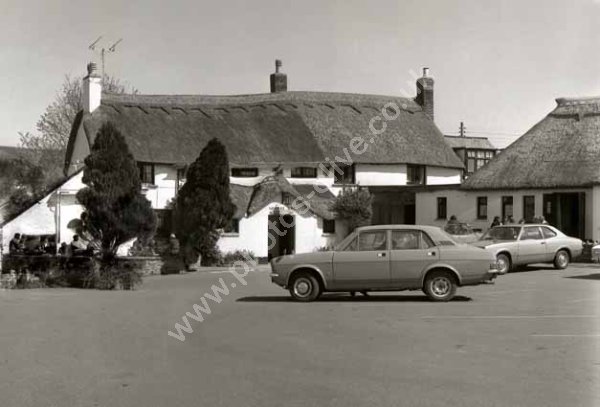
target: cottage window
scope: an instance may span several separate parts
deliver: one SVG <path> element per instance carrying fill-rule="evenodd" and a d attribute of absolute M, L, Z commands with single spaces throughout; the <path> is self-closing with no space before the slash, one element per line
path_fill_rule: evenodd
<path fill-rule="evenodd" d="M 231 171 L 232 177 L 257 177 L 258 175 L 258 168 L 252 167 L 250 168 L 232 168 Z"/>
<path fill-rule="evenodd" d="M 335 181 L 336 184 L 355 184 L 355 169 L 354 165 L 336 165 L 333 169 Z"/>
<path fill-rule="evenodd" d="M 239 234 L 239 219 L 231 219 L 231 221 L 225 226 L 224 231 L 225 233 L 232 234 Z"/>
<path fill-rule="evenodd" d="M 437 219 L 446 219 L 447 217 L 447 198 L 445 197 L 438 197 L 437 200 Z"/>
<path fill-rule="evenodd" d="M 316 178 L 317 176 L 317 170 L 316 168 L 308 167 L 294 167 L 291 171 L 291 177 L 294 178 Z"/>
<path fill-rule="evenodd" d="M 142 183 L 147 184 L 154 184 L 155 180 L 154 167 L 154 165 L 149 163 L 143 163 L 139 162 L 138 165 L 140 180 Z"/>
<path fill-rule="evenodd" d="M 326 234 L 335 234 L 335 220 L 333 219 L 323 219 L 323 233 Z"/>
<path fill-rule="evenodd" d="M 295 197 L 292 194 L 284 192 L 282 194 L 282 203 L 285 205 L 289 207 L 291 206 L 293 202 Z"/>
<path fill-rule="evenodd" d="M 426 185 L 425 174 L 425 166 L 419 165 L 412 165 L 408 164 L 407 167 L 407 185 Z"/>
<path fill-rule="evenodd" d="M 467 150 L 467 174 L 471 174 L 481 168 L 489 162 L 494 156 L 494 151 L 486 150 Z"/>
<path fill-rule="evenodd" d="M 511 196 L 503 196 L 502 199 L 502 215 L 503 219 L 514 216 L 513 215 L 513 197 Z"/>
<path fill-rule="evenodd" d="M 477 219 L 487 219 L 487 197 L 477 197 Z"/>
<path fill-rule="evenodd" d="M 535 196 L 524 196 L 523 199 L 523 217 L 526 222 L 532 222 L 534 217 L 535 217 Z"/>

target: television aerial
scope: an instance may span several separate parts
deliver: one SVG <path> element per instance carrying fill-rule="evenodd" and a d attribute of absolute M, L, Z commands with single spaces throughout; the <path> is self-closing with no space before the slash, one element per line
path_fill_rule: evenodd
<path fill-rule="evenodd" d="M 105 71 L 105 58 L 107 53 L 114 53 L 118 44 L 122 42 L 122 37 L 107 48 L 103 46 L 98 50 L 99 44 L 103 36 L 99 36 L 95 41 L 91 43 L 88 47 L 90 50 L 100 54 L 101 56 L 102 75 L 102 79 L 104 79 Z"/>

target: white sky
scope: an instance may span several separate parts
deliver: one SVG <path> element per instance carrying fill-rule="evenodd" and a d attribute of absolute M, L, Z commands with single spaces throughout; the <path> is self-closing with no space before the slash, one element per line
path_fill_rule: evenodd
<path fill-rule="evenodd" d="M 86 47 L 101 34 L 107 46 L 123 36 L 124 40 L 107 60 L 107 72 L 149 94 L 236 94 L 269 92 L 268 76 L 273 70 L 275 57 L 283 60 L 290 90 L 310 90 L 414 96 L 414 75 L 427 65 L 435 81 L 436 124 L 447 134 L 456 134 L 460 120 L 465 121 L 468 136 L 493 133 L 489 138 L 500 148 L 527 130 L 554 108 L 556 96 L 600 96 L 600 0 L 396 0 L 366 1 L 280 0 L 142 1 L 138 0 L 52 1 L 0 0 L 0 144 L 18 144 L 18 131 L 35 131 L 35 124 L 60 87 L 66 74 L 82 75 L 88 61 L 98 57 Z"/>

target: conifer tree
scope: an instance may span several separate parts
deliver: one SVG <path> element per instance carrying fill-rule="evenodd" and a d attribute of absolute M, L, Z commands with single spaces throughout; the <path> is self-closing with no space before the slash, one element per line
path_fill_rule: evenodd
<path fill-rule="evenodd" d="M 115 126 L 108 121 L 100 129 L 96 137 L 89 156 L 85 160 L 85 167 L 83 175 L 83 183 L 88 185 L 77 193 L 77 200 L 85 207 L 85 215 L 83 225 L 85 232 L 98 241 L 104 263 L 109 264 L 114 260 L 118 247 L 129 240 L 136 237 L 144 240 L 154 233 L 156 226 L 156 216 L 153 211 L 150 203 L 142 193 L 139 172 L 135 161 L 129 150 L 124 138 Z"/>
<path fill-rule="evenodd" d="M 202 151 L 196 161 L 190 165 L 185 183 L 178 193 L 175 212 L 175 231 L 181 242 L 186 267 L 196 262 L 199 254 L 202 256 L 202 265 L 208 265 L 215 264 L 217 251 L 216 244 L 219 237 L 218 229 L 224 228 L 231 220 L 234 213 L 235 207 L 230 197 L 229 168 L 228 156 L 225 148 L 221 142 L 213 137 Z"/>

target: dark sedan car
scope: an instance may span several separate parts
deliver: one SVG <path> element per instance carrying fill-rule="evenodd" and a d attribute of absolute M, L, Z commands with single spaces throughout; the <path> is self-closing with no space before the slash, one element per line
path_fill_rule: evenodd
<path fill-rule="evenodd" d="M 429 298 L 435 301 L 447 301 L 454 297 L 458 286 L 477 285 L 494 279 L 498 274 L 495 258 L 485 250 L 456 242 L 447 234 L 439 228 L 431 226 L 399 225 L 382 225 L 359 228 L 340 243 L 334 251 L 299 254 L 278 257 L 271 260 L 272 282 L 289 290 L 293 298 L 300 301 L 311 301 L 317 299 L 323 291 L 366 292 L 374 291 L 423 290 Z"/>

